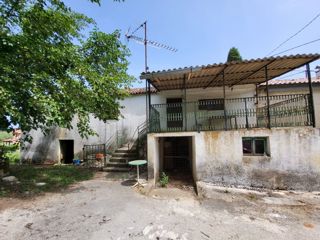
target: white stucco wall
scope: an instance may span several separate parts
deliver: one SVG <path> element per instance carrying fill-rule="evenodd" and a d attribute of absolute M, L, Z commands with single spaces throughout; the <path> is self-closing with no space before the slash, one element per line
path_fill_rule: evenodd
<path fill-rule="evenodd" d="M 124 138 L 122 142 L 125 142 L 132 138 L 135 130 L 139 125 L 146 121 L 146 98 L 144 94 L 140 95 L 132 95 L 120 102 L 123 107 L 121 110 L 121 118 L 117 121 L 113 120 L 105 123 L 91 116 L 90 119 L 90 126 L 99 136 L 90 136 L 87 138 L 82 138 L 79 134 L 76 125 L 76 119 L 73 120 L 73 129 L 69 130 L 61 128 L 52 129 L 50 133 L 46 136 L 39 130 L 34 130 L 30 132 L 33 139 L 32 144 L 26 144 L 24 149 L 21 152 L 21 157 L 22 161 L 27 160 L 32 160 L 36 162 L 41 162 L 46 160 L 50 160 L 58 162 L 60 161 L 61 157 L 59 140 L 74 140 L 74 153 L 82 157 L 82 153 L 83 145 L 98 144 L 105 144 L 110 139 L 117 140 L 115 136 L 118 131 L 118 141 L 121 142 L 121 139 L 119 138 Z M 155 104 L 160 102 L 161 96 L 152 93 L 152 100 Z"/>
<path fill-rule="evenodd" d="M 149 178 L 157 181 L 159 172 L 158 139 L 162 137 L 180 136 L 189 136 L 193 137 L 193 153 L 194 157 L 193 162 L 195 169 L 194 180 L 222 184 L 287 189 L 320 190 L 320 130 L 309 127 L 302 127 L 300 128 L 282 128 L 246 130 L 226 131 L 191 132 L 177 133 L 168 133 L 148 134 L 148 161 Z M 268 137 L 269 141 L 270 157 L 266 156 L 244 156 L 242 152 L 242 137 Z"/>

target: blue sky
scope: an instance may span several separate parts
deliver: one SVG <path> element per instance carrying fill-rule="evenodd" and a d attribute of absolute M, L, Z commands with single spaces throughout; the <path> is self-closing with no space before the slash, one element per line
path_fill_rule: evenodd
<path fill-rule="evenodd" d="M 177 48 L 178 52 L 174 53 L 163 49 L 149 47 L 148 58 L 149 71 L 164 69 L 225 62 L 229 48 L 236 46 L 244 59 L 259 58 L 265 57 L 272 49 L 297 31 L 320 12 L 319 0 L 226 0 L 222 1 L 208 0 L 129 0 L 119 3 L 110 0 L 102 0 L 101 7 L 86 0 L 66 0 L 67 4 L 77 11 L 85 14 L 94 19 L 101 30 L 108 33 L 120 28 L 122 34 L 121 38 L 131 51 L 129 73 L 137 78 L 144 69 L 144 46 L 133 41 L 127 42 L 124 36 L 128 28 L 134 29 L 147 19 L 148 25 L 148 39 L 156 41 Z M 320 17 L 301 33 L 275 52 L 279 52 L 315 39 L 320 38 Z M 293 50 L 284 54 L 309 53 L 320 53 L 320 40 L 316 43 Z M 143 37 L 143 31 L 139 30 L 136 35 Z M 319 60 L 311 66 L 311 69 L 320 64 Z M 143 83 L 136 82 L 134 86 L 143 86 Z M 302 73 L 291 77 L 303 77 Z"/>

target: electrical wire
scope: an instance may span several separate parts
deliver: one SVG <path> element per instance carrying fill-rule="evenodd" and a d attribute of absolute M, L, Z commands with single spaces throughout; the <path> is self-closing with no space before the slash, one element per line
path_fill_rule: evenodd
<path fill-rule="evenodd" d="M 316 39 L 312 41 L 299 45 L 286 50 L 280 52 L 272 55 L 273 56 L 274 56 L 287 52 L 303 46 L 308 45 L 315 42 L 320 41 L 320 38 L 319 38 L 317 39 Z"/>
<path fill-rule="evenodd" d="M 288 78 L 302 73 L 305 73 L 305 70 L 301 71 L 300 71 L 296 73 L 291 74 L 286 76 L 284 75 L 287 79 Z"/>
<path fill-rule="evenodd" d="M 310 25 L 319 17 L 320 17 L 320 13 L 319 13 L 305 25 L 298 31 L 294 34 L 281 43 L 275 48 L 266 55 L 267 56 L 268 56 L 274 52 L 290 40 L 296 36 L 300 33 Z"/>

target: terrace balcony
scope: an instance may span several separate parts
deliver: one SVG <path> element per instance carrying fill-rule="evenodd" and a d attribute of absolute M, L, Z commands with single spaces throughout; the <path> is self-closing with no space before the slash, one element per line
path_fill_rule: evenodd
<path fill-rule="evenodd" d="M 284 127 L 313 126 L 311 98 L 309 94 L 295 94 L 293 95 L 287 95 L 265 96 L 242 98 L 227 98 L 205 99 L 194 102 L 187 102 L 160 104 L 154 104 L 150 105 L 149 132 L 153 133 L 166 132 L 199 131 L 229 130 L 259 128 Z"/>

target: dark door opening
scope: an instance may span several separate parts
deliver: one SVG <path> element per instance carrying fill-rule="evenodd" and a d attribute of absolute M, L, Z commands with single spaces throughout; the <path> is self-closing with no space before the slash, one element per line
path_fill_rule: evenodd
<path fill-rule="evenodd" d="M 160 165 L 160 169 L 168 175 L 170 184 L 178 186 L 179 185 L 193 185 L 192 162 L 192 137 L 163 137 L 162 140 L 162 157 Z"/>
<path fill-rule="evenodd" d="M 60 143 L 61 163 L 69 164 L 73 162 L 74 156 L 74 140 L 60 140 Z"/>
<path fill-rule="evenodd" d="M 182 103 L 182 98 L 168 98 L 167 101 L 167 128 L 171 130 L 181 131 L 183 127 L 183 122 Z"/>

